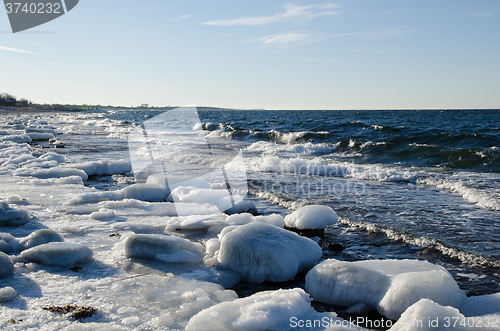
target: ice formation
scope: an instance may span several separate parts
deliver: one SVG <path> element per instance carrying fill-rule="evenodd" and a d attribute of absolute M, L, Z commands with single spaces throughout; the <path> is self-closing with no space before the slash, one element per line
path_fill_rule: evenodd
<path fill-rule="evenodd" d="M 12 208 L 5 202 L 0 201 L 0 226 L 18 226 L 26 224 L 30 219 L 29 212 L 23 209 L 16 209 Z"/>
<path fill-rule="evenodd" d="M 0 288 L 0 302 L 8 302 L 14 300 L 17 296 L 17 292 L 12 287 L 8 286 L 6 287 Z"/>
<path fill-rule="evenodd" d="M 52 242 L 63 242 L 64 238 L 55 231 L 50 229 L 41 229 L 32 233 L 25 238 L 20 241 L 21 246 L 22 245 L 23 249 L 27 249 L 44 244 Z"/>
<path fill-rule="evenodd" d="M 108 219 L 115 218 L 116 216 L 114 211 L 109 209 L 104 208 L 100 208 L 98 212 L 92 212 L 89 217 L 96 220 Z"/>
<path fill-rule="evenodd" d="M 6 254 L 2 252 L 0 252 L 0 278 L 7 276 L 13 273 L 14 269 L 13 263 L 10 257 Z"/>
<path fill-rule="evenodd" d="M 385 316 L 395 320 L 411 305 L 423 298 L 427 298 L 444 305 L 452 305 L 457 306 L 462 304 L 466 297 L 464 292 L 460 290 L 457 284 L 448 272 L 442 267 L 434 265 L 425 261 L 399 260 L 374 260 L 354 262 L 345 262 L 332 259 L 321 262 L 306 275 L 305 289 L 315 300 L 326 303 L 349 307 L 362 302 L 372 309 L 376 309 Z"/>
<path fill-rule="evenodd" d="M 133 184 L 119 191 L 123 194 L 124 198 L 130 199 L 134 199 L 143 201 L 156 202 L 160 202 L 165 201 L 168 195 L 168 191 L 164 188 L 159 185 L 155 184 L 145 184 L 139 183 L 137 184 Z"/>
<path fill-rule="evenodd" d="M 202 250 L 202 245 L 198 243 L 194 243 L 186 239 L 174 236 L 151 234 L 131 234 L 125 238 L 123 246 L 126 257 L 131 257 L 157 259 L 165 262 L 176 263 L 196 263 L 201 261 L 205 255 Z"/>
<path fill-rule="evenodd" d="M 21 257 L 31 262 L 49 266 L 72 266 L 78 263 L 82 263 L 89 262 L 93 255 L 93 251 L 86 246 L 79 244 L 63 242 L 53 242 L 44 244 L 25 250 L 21 253 Z"/>
<path fill-rule="evenodd" d="M 390 329 L 390 331 L 420 331 L 443 330 L 448 330 L 467 331 L 472 330 L 497 331 L 500 327 L 500 314 L 493 314 L 470 317 L 466 317 L 457 309 L 453 307 L 440 305 L 429 299 L 421 299 L 410 307 L 402 314 L 400 318 Z"/>
<path fill-rule="evenodd" d="M 0 252 L 9 253 L 19 250 L 20 246 L 18 240 L 10 234 L 8 233 L 0 233 Z"/>
<path fill-rule="evenodd" d="M 326 226 L 334 224 L 338 220 L 337 215 L 332 208 L 327 206 L 321 205 L 309 205 L 301 208 L 295 211 L 291 214 L 285 217 L 285 225 L 290 228 L 303 229 L 324 229 Z"/>
<path fill-rule="evenodd" d="M 100 175 L 98 176 L 107 175 L 122 174 L 127 173 L 132 171 L 131 165 L 129 161 L 113 161 L 104 160 L 100 161 L 96 161 L 74 164 L 71 165 L 71 167 L 82 170 L 89 176 Z"/>
<path fill-rule="evenodd" d="M 308 330 L 323 329 L 328 326 L 342 325 L 342 319 L 338 318 L 334 312 L 318 313 L 311 305 L 309 295 L 299 288 L 294 289 L 259 292 L 249 297 L 223 302 L 201 311 L 190 319 L 186 327 L 188 331 L 203 330 L 219 331 L 240 330 L 294 330 L 307 328 Z M 337 330 L 361 330 L 361 328 L 350 326 L 346 322 L 342 328 L 333 328 Z"/>
<path fill-rule="evenodd" d="M 219 268 L 232 270 L 239 273 L 242 279 L 251 282 L 260 283 L 266 280 L 276 282 L 293 279 L 298 272 L 306 270 L 318 262 L 321 257 L 321 249 L 314 241 L 278 227 L 260 222 L 254 222 L 237 227 L 222 237 L 220 250 L 217 259 Z"/>

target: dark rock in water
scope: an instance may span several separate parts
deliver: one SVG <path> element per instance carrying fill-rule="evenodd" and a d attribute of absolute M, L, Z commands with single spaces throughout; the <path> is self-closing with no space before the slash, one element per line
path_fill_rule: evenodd
<path fill-rule="evenodd" d="M 323 246 L 324 250 L 333 251 L 340 251 L 344 250 L 344 248 L 341 244 L 337 243 L 325 243 Z"/>
<path fill-rule="evenodd" d="M 78 266 L 74 266 L 70 268 L 69 269 L 74 272 L 78 272 L 82 270 L 83 270 L 83 268 Z"/>
<path fill-rule="evenodd" d="M 64 144 L 60 143 L 59 144 L 55 144 L 55 148 L 65 148 Z"/>
<path fill-rule="evenodd" d="M 315 237 L 320 237 L 322 240 L 324 236 L 324 229 L 299 229 L 287 227 L 286 224 L 284 228 L 288 230 L 296 233 L 302 236 L 310 238 Z"/>

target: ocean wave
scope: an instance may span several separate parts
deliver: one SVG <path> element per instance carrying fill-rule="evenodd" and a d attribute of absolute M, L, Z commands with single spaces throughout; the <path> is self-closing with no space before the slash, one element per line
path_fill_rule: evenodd
<path fill-rule="evenodd" d="M 339 217 L 338 222 L 352 227 L 359 228 L 371 232 L 384 234 L 388 239 L 396 241 L 401 241 L 414 246 L 433 249 L 437 250 L 445 255 L 459 260 L 470 265 L 475 266 L 475 265 L 486 266 L 498 268 L 500 267 L 500 261 L 474 253 L 468 252 L 452 247 L 448 246 L 440 241 L 435 239 L 424 237 L 420 237 L 409 234 L 402 231 L 392 229 L 379 226 L 371 223 L 359 221 L 352 221 L 343 217 Z"/>
<path fill-rule="evenodd" d="M 320 157 L 309 159 L 302 157 L 286 158 L 273 155 L 264 155 L 257 157 L 250 157 L 246 158 L 247 170 L 257 172 L 269 172 L 313 175 L 352 178 L 360 180 L 387 182 L 403 182 L 436 187 L 443 190 L 447 190 L 460 195 L 468 202 L 490 210 L 500 211 L 500 193 L 497 187 L 482 187 L 474 184 L 479 182 L 481 176 L 485 176 L 493 177 L 500 182 L 500 177 L 494 174 L 472 174 L 462 173 L 451 175 L 431 172 L 416 168 L 407 168 L 369 164 L 357 164 L 346 162 L 333 162 Z"/>

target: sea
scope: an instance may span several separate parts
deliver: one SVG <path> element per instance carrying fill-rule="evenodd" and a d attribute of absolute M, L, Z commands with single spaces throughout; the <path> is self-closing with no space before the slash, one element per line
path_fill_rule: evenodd
<path fill-rule="evenodd" d="M 252 110 L 207 108 L 199 107 L 197 111 L 200 121 L 191 127 L 199 142 L 209 146 L 211 158 L 208 162 L 200 146 L 192 145 L 190 155 L 199 157 L 177 157 L 176 162 L 184 162 L 194 178 L 205 166 L 216 164 L 219 156 L 235 155 L 234 150 L 241 152 L 248 189 L 245 199 L 253 203 L 258 213 L 264 215 L 276 213 L 284 216 L 305 205 L 317 204 L 331 206 L 339 216 L 338 222 L 326 228 L 320 242 L 323 248 L 323 257 L 349 261 L 372 259 L 413 259 L 426 260 L 445 267 L 469 296 L 500 292 L 500 110 Z M 64 133 L 57 138 L 65 147 L 55 149 L 47 142 L 35 142 L 33 155 L 38 156 L 49 151 L 64 155 L 68 164 L 106 159 L 111 160 L 130 160 L 130 132 L 152 119 L 173 109 L 118 109 L 114 108 L 71 112 L 47 112 L 36 115 L 37 119 L 45 119 Z M 101 191 L 118 190 L 143 179 L 131 173 L 111 176 L 93 176 L 83 184 Z M 240 295 L 251 294 L 253 285 L 237 288 Z"/>
<path fill-rule="evenodd" d="M 331 206 L 339 216 L 339 222 L 326 230 L 326 241 L 343 246 L 342 251 L 325 251 L 324 256 L 350 261 L 369 259 L 423 259 L 445 266 L 453 275 L 461 287 L 471 295 L 488 294 L 500 291 L 500 110 L 242 110 L 198 108 L 200 123 L 195 127 L 210 145 L 229 143 L 238 146 L 245 160 L 249 190 L 248 197 L 256 206 L 260 214 L 278 213 L 285 215 L 304 205 L 319 204 Z M 163 109 L 143 110 L 125 109 L 121 110 L 95 110 L 72 114 L 63 126 L 73 125 L 71 135 L 66 135 L 67 145 L 64 151 L 69 161 L 78 162 L 101 159 L 128 159 L 127 133 L 142 123 L 167 111 Z M 104 190 L 119 189 L 132 182 L 133 178 L 123 179 L 98 178 L 85 184 Z"/>

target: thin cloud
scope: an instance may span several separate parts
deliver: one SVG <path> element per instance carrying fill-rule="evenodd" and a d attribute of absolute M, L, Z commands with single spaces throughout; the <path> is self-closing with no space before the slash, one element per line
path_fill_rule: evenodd
<path fill-rule="evenodd" d="M 323 39 L 325 39 L 325 36 L 315 33 L 300 33 L 292 32 L 290 33 L 285 33 L 273 35 L 266 36 L 258 38 L 245 40 L 248 42 L 259 42 L 265 46 L 269 46 L 279 48 L 291 47 L 303 45 L 316 41 Z"/>
<path fill-rule="evenodd" d="M 24 53 L 28 54 L 39 55 L 36 53 L 27 51 L 19 49 L 9 47 L 1 46 L 0 45 L 0 50 L 10 51 L 11 52 Z"/>
<path fill-rule="evenodd" d="M 178 21 L 184 20 L 191 17 L 193 15 L 189 14 L 185 14 L 187 15 L 182 15 L 178 17 L 174 18 L 171 18 L 171 20 L 175 22 L 180 22 Z"/>
<path fill-rule="evenodd" d="M 315 4 L 304 6 L 300 6 L 289 3 L 283 6 L 285 11 L 271 16 L 249 17 L 240 18 L 228 20 L 216 20 L 203 23 L 204 25 L 225 26 L 233 26 L 237 25 L 250 26 L 257 26 L 264 25 L 292 20 L 304 20 L 311 19 L 322 16 L 337 16 L 340 14 L 335 10 L 340 6 L 335 4 L 329 4 L 321 5 Z"/>

